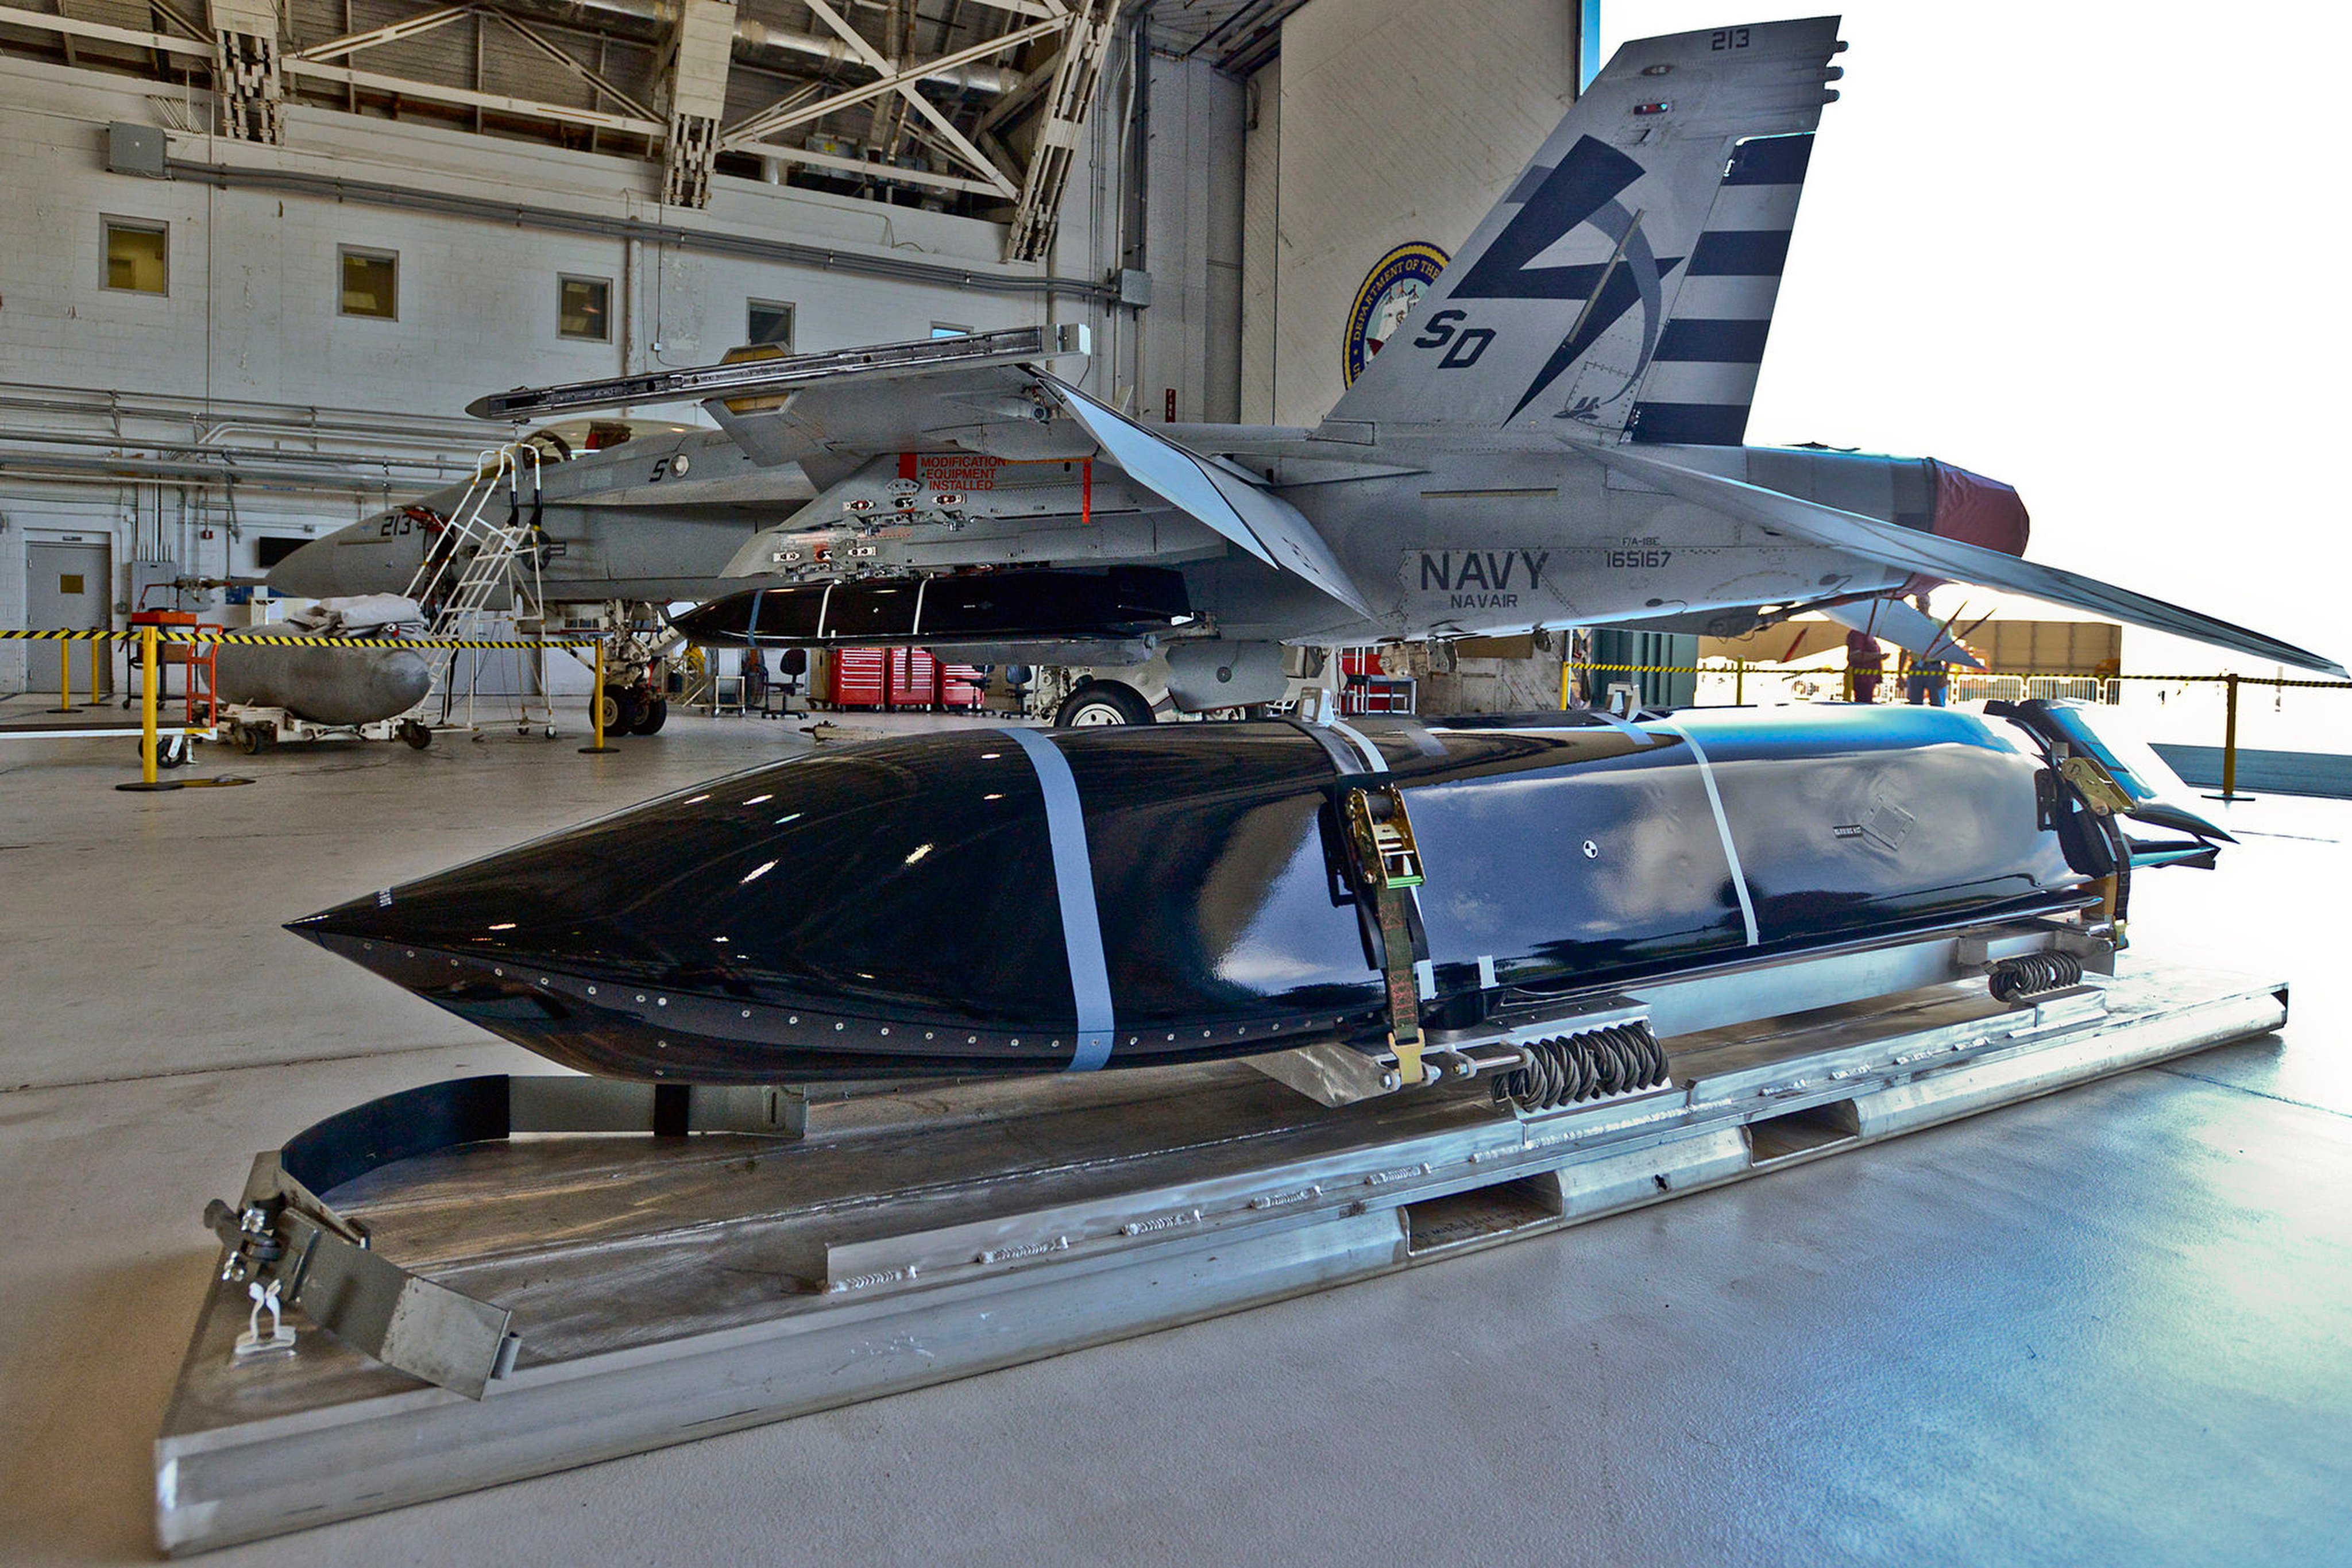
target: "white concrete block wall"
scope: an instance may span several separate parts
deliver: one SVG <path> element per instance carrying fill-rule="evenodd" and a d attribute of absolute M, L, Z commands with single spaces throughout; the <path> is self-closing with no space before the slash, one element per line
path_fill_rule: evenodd
<path fill-rule="evenodd" d="M 1398 6 L 1382 0 L 1313 0 L 1283 23 L 1277 148 L 1279 205 L 1274 264 L 1279 310 L 1272 330 L 1271 413 L 1274 423 L 1314 425 L 1328 412 L 1344 387 L 1345 330 L 1355 294 L 1379 258 L 1399 244 L 1422 239 L 1454 253 L 1565 113 L 1576 89 L 1579 7 L 1558 0 L 1459 0 L 1448 5 Z M 1262 101 L 1257 139 L 1269 134 Z"/>
<path fill-rule="evenodd" d="M 1154 279 L 1152 303 L 1141 315 L 1143 343 L 1139 365 L 1138 408 L 1148 420 L 1165 417 L 1168 390 L 1175 391 L 1178 421 L 1236 422 L 1240 417 L 1240 341 L 1242 331 L 1242 164 L 1244 84 L 1201 62 L 1156 58 L 1150 59 L 1145 258 Z"/>
<path fill-rule="evenodd" d="M 627 239 L 562 233 L 349 200 L 111 174 L 102 165 L 106 124 L 159 119 L 141 82 L 22 61 L 0 63 L 0 393 L 10 385 L 80 388 L 201 405 L 207 398 L 369 412 L 388 419 L 447 421 L 485 390 L 710 362 L 744 339 L 750 299 L 792 302 L 799 351 L 926 336 L 936 321 L 982 331 L 1047 321 L 1087 321 L 1103 343 L 1112 319 L 1094 303 L 883 279 Z M 302 172 L 426 193 L 446 193 L 1033 279 L 1037 269 L 1003 268 L 998 224 L 719 176 L 706 212 L 659 206 L 660 164 L 292 107 L 283 149 L 172 133 L 173 158 L 240 169 Z M 0 625 L 22 626 L 26 541 L 102 527 L 113 534 L 118 603 L 128 602 L 132 488 L 152 516 L 154 488 L 37 482 L 0 474 Z M 383 498 L 239 492 L 242 534 L 171 542 L 188 570 L 253 572 L 254 538 L 266 531 L 340 527 Z M 104 289 L 101 223 L 108 215 L 169 225 L 169 296 L 161 298 Z M 399 318 L 389 322 L 339 314 L 339 246 L 397 252 Z M 1096 193 L 1083 138 L 1055 255 L 1100 282 L 1095 213 L 1117 208 Z M 610 279 L 614 342 L 570 342 L 558 335 L 559 274 Z M 0 645 L 0 692 L 23 689 L 26 666 L 22 645 Z M 1203 350 L 1197 328 L 1168 353 L 1195 363 Z M 1161 271 L 1180 311 L 1192 310 L 1181 278 Z M 1083 381 L 1109 396 L 1099 353 Z"/>
<path fill-rule="evenodd" d="M 1281 100 L 1281 62 L 1278 57 L 1255 73 L 1246 85 L 1244 123 L 1240 382 L 1240 419 L 1254 424 L 1274 424 L 1277 393 L 1276 383 L 1276 325 L 1279 308 L 1278 192 Z"/>

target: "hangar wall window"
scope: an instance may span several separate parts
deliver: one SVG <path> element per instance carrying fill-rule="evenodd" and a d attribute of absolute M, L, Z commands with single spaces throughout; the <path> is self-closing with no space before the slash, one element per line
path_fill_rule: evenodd
<path fill-rule="evenodd" d="M 746 342 L 748 345 L 775 344 L 789 353 L 793 345 L 794 307 L 789 302 L 752 300 L 748 301 L 748 323 Z"/>
<path fill-rule="evenodd" d="M 339 314 L 386 320 L 397 320 L 397 253 L 345 247 L 339 248 Z"/>
<path fill-rule="evenodd" d="M 969 334 L 971 329 L 967 326 L 962 326 L 935 321 L 931 325 L 929 336 L 934 340 L 957 337 Z"/>
<path fill-rule="evenodd" d="M 275 566 L 310 541 L 299 537 L 272 536 L 261 536 L 257 539 L 257 562 L 259 568 L 265 571 Z"/>
<path fill-rule="evenodd" d="M 561 275 L 559 285 L 559 333 L 562 338 L 595 342 L 610 342 L 610 280 L 606 279 Z"/>
<path fill-rule="evenodd" d="M 163 224 L 127 219 L 107 218 L 103 220 L 104 286 L 108 289 L 157 295 L 168 294 L 168 226 Z"/>

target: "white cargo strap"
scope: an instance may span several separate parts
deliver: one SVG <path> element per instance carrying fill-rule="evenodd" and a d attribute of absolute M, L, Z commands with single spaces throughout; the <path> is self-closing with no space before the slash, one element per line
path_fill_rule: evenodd
<path fill-rule="evenodd" d="M 1759 930 L 1740 861 L 1710 764 L 1702 746 L 1685 729 L 1669 720 L 1653 720 L 1657 726 L 1682 738 L 1691 748 L 1713 815 L 1744 923 L 1748 946 L 1760 944 Z"/>
<path fill-rule="evenodd" d="M 1344 736 L 1366 760 L 1368 773 L 1385 773 L 1391 771 L 1383 756 L 1377 747 L 1358 730 L 1340 720 L 1335 718 L 1328 720 L 1326 727 Z"/>
<path fill-rule="evenodd" d="M 1590 709 L 1585 710 L 1591 717 L 1620 731 L 1644 748 L 1656 744 L 1655 739 L 1625 718 L 1601 709 Z"/>
<path fill-rule="evenodd" d="M 1050 847 L 1077 1020 L 1076 1048 L 1067 1070 L 1087 1072 L 1103 1067 L 1108 1056 L 1116 1024 L 1088 847 L 1074 775 L 1057 746 L 1039 731 L 1006 727 L 1002 731 L 1020 745 L 1034 765 L 1043 794 Z"/>

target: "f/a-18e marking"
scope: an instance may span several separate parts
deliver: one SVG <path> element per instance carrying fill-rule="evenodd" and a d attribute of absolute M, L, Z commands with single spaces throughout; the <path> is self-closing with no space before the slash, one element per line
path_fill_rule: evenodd
<path fill-rule="evenodd" d="M 1178 707 L 1229 706 L 1278 694 L 1281 644 L 1336 645 L 1608 624 L 1737 629 L 1812 609 L 1921 652 L 1972 662 L 1901 595 L 1937 579 L 2018 592 L 2304 668 L 2343 673 L 2331 660 L 2259 633 L 2022 557 L 2029 520 L 2012 489 L 1938 461 L 1742 445 L 1748 413 L 1838 41 L 1833 16 L 1630 42 L 1593 82 L 1381 352 L 1314 428 L 1137 424 L 1053 374 L 1084 334 L 1035 329 L 673 372 L 488 397 L 471 406 L 484 417 L 523 418 L 672 400 L 700 400 L 720 428 L 666 433 L 547 468 L 544 527 L 567 553 L 546 563 L 550 597 L 711 597 L 677 624 L 698 640 L 761 645 L 917 643 L 967 658 L 1103 666 L 1167 654 Z M 292 555 L 277 575 L 294 593 L 371 592 L 415 565 L 383 551 L 366 522 Z"/>

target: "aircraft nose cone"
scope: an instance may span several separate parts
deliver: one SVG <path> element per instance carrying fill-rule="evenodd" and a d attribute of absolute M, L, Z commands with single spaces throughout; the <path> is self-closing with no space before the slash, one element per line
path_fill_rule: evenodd
<path fill-rule="evenodd" d="M 698 646 L 742 646 L 748 643 L 750 608 L 756 597 L 756 592 L 744 592 L 710 601 L 671 617 L 671 625 L 689 642 Z"/>
<path fill-rule="evenodd" d="M 287 597 L 322 598 L 335 596 L 342 590 L 337 584 L 333 569 L 333 550 L 340 534 L 305 543 L 277 563 L 266 574 L 271 594 Z"/>

